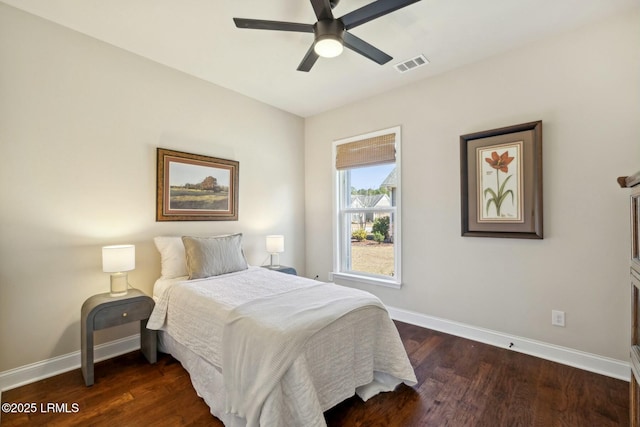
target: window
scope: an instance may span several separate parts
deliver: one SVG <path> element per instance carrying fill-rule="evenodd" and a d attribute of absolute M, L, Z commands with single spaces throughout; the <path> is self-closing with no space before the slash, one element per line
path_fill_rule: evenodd
<path fill-rule="evenodd" d="M 400 257 L 401 240 L 400 225 L 400 126 L 341 140 L 334 141 L 335 201 L 334 242 L 334 280 L 339 279 L 370 283 L 399 288 L 401 284 Z"/>

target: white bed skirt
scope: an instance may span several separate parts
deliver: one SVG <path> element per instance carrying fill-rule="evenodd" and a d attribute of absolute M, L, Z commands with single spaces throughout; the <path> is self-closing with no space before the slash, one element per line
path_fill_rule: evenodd
<path fill-rule="evenodd" d="M 212 365 L 202 358 L 175 340 L 169 335 L 163 331 L 158 331 L 158 350 L 162 352 L 170 354 L 182 364 L 189 374 L 192 383 L 197 393 L 206 403 L 210 408 L 211 413 L 223 422 L 226 427 L 245 427 L 246 421 L 231 414 L 226 414 L 224 409 L 225 403 L 225 394 L 222 374 Z"/>

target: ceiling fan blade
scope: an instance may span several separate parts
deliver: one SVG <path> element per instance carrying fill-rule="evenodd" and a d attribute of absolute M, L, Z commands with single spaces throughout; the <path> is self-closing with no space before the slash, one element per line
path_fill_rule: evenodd
<path fill-rule="evenodd" d="M 307 72 L 311 69 L 319 57 L 319 55 L 315 52 L 313 43 L 310 48 L 296 70 Z"/>
<path fill-rule="evenodd" d="M 347 30 L 356 27 L 379 17 L 417 2 L 421 0 L 378 0 L 351 12 L 340 18 Z"/>
<path fill-rule="evenodd" d="M 312 5 L 316 16 L 318 20 L 332 20 L 334 19 L 331 7 L 329 0 L 311 0 Z"/>
<path fill-rule="evenodd" d="M 255 19 L 233 18 L 235 25 L 239 28 L 250 29 L 271 30 L 286 31 L 299 32 L 312 33 L 314 32 L 314 28 L 312 24 L 295 23 L 278 21 L 259 20 Z"/>
<path fill-rule="evenodd" d="M 361 39 L 345 31 L 343 34 L 343 42 L 344 46 L 368 58 L 381 65 L 390 61 L 393 58 L 390 56 Z"/>

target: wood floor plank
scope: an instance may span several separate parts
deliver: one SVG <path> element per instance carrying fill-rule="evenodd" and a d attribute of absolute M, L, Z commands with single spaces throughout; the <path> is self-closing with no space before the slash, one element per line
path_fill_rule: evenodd
<path fill-rule="evenodd" d="M 629 383 L 530 356 L 403 323 L 396 323 L 419 382 L 413 387 L 401 385 L 393 393 L 383 393 L 365 402 L 354 396 L 324 413 L 329 427 L 442 427 L 446 426 L 507 427 L 529 426 L 552 427 L 625 427 L 629 426 Z M 61 413 L 41 411 L 32 414 L 2 413 L 0 420 L 2 426 L 139 426 L 202 426 L 223 427 L 222 423 L 210 414 L 208 407 L 193 389 L 188 374 L 172 356 L 160 354 L 156 364 L 149 365 L 140 352 L 133 352 L 95 365 L 95 385 L 86 388 L 79 369 L 1 393 L 3 402 L 44 404 L 51 403 L 78 404 L 78 413 Z"/>

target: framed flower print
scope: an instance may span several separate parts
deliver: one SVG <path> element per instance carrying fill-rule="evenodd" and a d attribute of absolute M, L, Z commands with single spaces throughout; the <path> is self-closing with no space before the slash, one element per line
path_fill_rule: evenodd
<path fill-rule="evenodd" d="M 538 121 L 464 135 L 460 136 L 461 174 L 461 206 L 462 236 L 543 239 L 542 186 L 542 121 Z"/>

